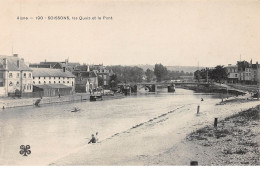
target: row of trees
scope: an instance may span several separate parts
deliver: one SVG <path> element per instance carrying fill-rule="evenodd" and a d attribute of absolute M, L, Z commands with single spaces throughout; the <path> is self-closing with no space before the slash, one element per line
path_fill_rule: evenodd
<path fill-rule="evenodd" d="M 143 80 L 144 72 L 142 68 L 134 66 L 135 67 L 127 66 L 122 66 L 119 65 L 115 66 L 107 66 L 107 69 L 112 70 L 117 76 L 117 80 L 121 82 L 127 82 L 125 83 L 134 82 L 142 82 Z"/>
<path fill-rule="evenodd" d="M 175 71 L 171 71 L 167 70 L 167 68 L 161 64 L 155 64 L 154 70 L 148 69 L 144 72 L 143 68 L 137 67 L 123 66 L 117 65 L 119 66 L 109 66 L 106 68 L 113 70 L 114 74 L 110 77 L 109 83 L 109 87 L 111 88 L 116 87 L 118 83 L 132 83 L 130 82 L 139 83 L 144 81 L 149 82 L 156 81 L 158 82 L 166 80 L 175 80 L 180 78 L 180 76 L 193 76 L 193 73 Z M 228 75 L 228 74 L 223 66 L 218 65 L 214 68 L 210 69 L 211 68 L 205 68 L 194 72 L 194 77 L 198 82 L 203 81 L 209 81 L 222 82 L 222 81 L 227 79 Z M 101 77 L 97 80 L 99 81 L 99 85 L 103 85 L 103 80 Z"/>
<path fill-rule="evenodd" d="M 113 70 L 115 74 L 115 76 L 110 77 L 110 80 L 109 85 L 111 85 L 111 86 L 116 83 L 129 83 L 134 82 L 136 83 L 146 81 L 146 82 L 157 81 L 159 82 L 165 80 L 179 79 L 181 75 L 182 76 L 191 76 L 194 74 L 192 73 L 175 71 L 171 71 L 167 70 L 167 68 L 161 64 L 156 64 L 155 63 L 154 70 L 149 69 L 149 67 L 145 72 L 142 68 L 135 66 L 134 67 L 128 66 L 119 66 L 121 65 L 113 66 L 107 66 L 107 69 Z"/>
<path fill-rule="evenodd" d="M 167 68 L 161 64 L 156 64 L 154 70 L 154 74 L 156 78 L 157 81 L 159 82 L 165 80 L 176 80 L 180 79 L 180 76 L 193 76 L 193 74 L 191 71 L 190 73 L 188 72 L 185 73 L 184 71 L 173 71 L 167 70 Z"/>
<path fill-rule="evenodd" d="M 221 82 L 227 79 L 228 78 L 228 74 L 224 67 L 224 66 L 219 65 L 217 66 L 216 67 L 212 69 L 206 68 L 199 70 L 195 71 L 194 74 L 195 79 L 199 82 L 202 81 L 210 81 Z"/>

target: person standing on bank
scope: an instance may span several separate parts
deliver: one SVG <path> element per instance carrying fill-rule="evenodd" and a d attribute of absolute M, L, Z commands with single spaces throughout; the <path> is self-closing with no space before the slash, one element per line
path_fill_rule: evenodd
<path fill-rule="evenodd" d="M 98 136 L 98 132 L 96 132 L 96 142 L 98 142 L 99 141 Z"/>

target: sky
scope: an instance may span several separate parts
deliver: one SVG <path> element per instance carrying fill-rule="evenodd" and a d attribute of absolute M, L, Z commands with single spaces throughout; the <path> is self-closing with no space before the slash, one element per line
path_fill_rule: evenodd
<path fill-rule="evenodd" d="M 120 65 L 154 64 L 161 63 L 166 66 L 207 66 L 212 67 L 218 65 L 234 64 L 239 60 L 256 61 L 260 61 L 260 0 L 229 0 L 225 1 L 209 0 L 163 0 L 159 1 L 131 0 L 116 1 L 102 0 L 14 0 L 5 1 L 0 0 L 0 43 L 0 55 L 18 54 L 28 62 L 35 63 L 42 61 L 63 61 L 67 58 L 72 62 L 77 62 L 89 64 Z M 101 17 L 102 20 L 72 20 L 72 17 Z M 69 16 L 71 20 L 48 20 L 48 16 Z M 17 20 L 18 16 L 32 18 L 28 20 Z M 43 16 L 43 20 L 36 20 L 36 16 Z"/>

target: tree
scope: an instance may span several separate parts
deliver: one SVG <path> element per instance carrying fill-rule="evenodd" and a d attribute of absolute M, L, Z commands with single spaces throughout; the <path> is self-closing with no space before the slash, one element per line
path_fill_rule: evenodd
<path fill-rule="evenodd" d="M 153 71 L 148 68 L 145 73 L 146 77 L 146 81 L 149 82 L 151 82 L 154 76 L 154 71 Z"/>
<path fill-rule="evenodd" d="M 122 66 L 118 65 L 116 66 L 108 66 L 107 68 L 111 70 L 117 75 L 118 82 L 126 83 L 131 82 L 141 82 L 143 81 L 144 73 L 143 69 L 139 67 L 135 66 L 134 67 L 130 66 Z"/>
<path fill-rule="evenodd" d="M 138 67 L 135 66 L 135 67 L 130 68 L 130 75 L 129 77 L 131 78 L 131 82 L 139 83 L 143 81 L 144 72 L 142 68 Z"/>
<path fill-rule="evenodd" d="M 199 82 L 200 82 L 201 76 L 199 69 L 198 71 L 197 69 L 194 73 L 194 79 L 195 79 Z"/>
<path fill-rule="evenodd" d="M 98 76 L 98 86 L 103 86 L 104 85 L 104 81 L 102 77 Z"/>
<path fill-rule="evenodd" d="M 224 66 L 219 65 L 215 67 L 210 73 L 210 78 L 214 80 L 216 81 L 214 82 L 221 82 L 222 80 L 226 80 L 228 78 L 228 74 L 224 67 Z"/>
<path fill-rule="evenodd" d="M 165 67 L 161 64 L 155 64 L 154 73 L 156 77 L 158 82 L 162 81 L 167 75 L 168 73 L 167 68 Z"/>
<path fill-rule="evenodd" d="M 110 88 L 116 88 L 118 83 L 117 75 L 116 74 L 112 74 L 114 75 L 110 76 L 109 83 Z"/>

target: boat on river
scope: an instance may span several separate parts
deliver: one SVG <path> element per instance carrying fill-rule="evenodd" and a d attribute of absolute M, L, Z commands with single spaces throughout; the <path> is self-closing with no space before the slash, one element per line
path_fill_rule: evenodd
<path fill-rule="evenodd" d="M 102 95 L 90 95 L 90 101 L 102 101 L 103 100 Z"/>
<path fill-rule="evenodd" d="M 72 112 L 76 112 L 80 111 L 80 109 L 75 107 L 76 108 L 71 111 Z"/>

